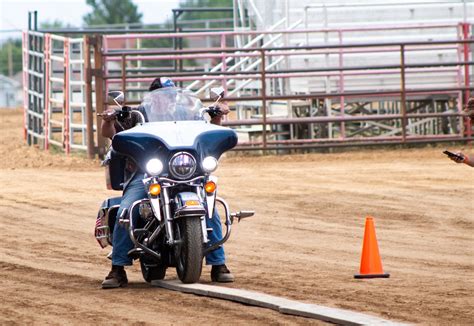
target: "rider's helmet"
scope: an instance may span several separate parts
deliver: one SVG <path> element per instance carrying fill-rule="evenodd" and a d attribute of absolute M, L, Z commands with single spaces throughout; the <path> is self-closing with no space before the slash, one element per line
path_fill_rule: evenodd
<path fill-rule="evenodd" d="M 158 89 L 166 87 L 175 87 L 175 85 L 171 79 L 167 77 L 158 77 L 157 79 L 156 77 L 150 85 L 149 90 L 150 92 L 155 90 Z"/>

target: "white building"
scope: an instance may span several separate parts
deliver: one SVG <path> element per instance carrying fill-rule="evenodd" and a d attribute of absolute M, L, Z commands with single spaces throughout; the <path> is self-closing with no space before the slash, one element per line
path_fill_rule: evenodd
<path fill-rule="evenodd" d="M 0 75 L 0 109 L 5 108 L 18 108 L 22 106 L 22 87 L 21 83 L 14 79 L 7 77 L 3 75 Z"/>

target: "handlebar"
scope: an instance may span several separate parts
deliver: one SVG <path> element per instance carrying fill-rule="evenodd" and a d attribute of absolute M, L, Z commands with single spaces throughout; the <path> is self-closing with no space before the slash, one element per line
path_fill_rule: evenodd
<path fill-rule="evenodd" d="M 141 122 L 144 123 L 145 121 L 144 115 L 141 112 L 137 110 L 132 110 L 132 108 L 127 106 L 124 106 L 120 109 L 116 109 L 112 112 L 101 113 L 97 113 L 97 116 L 102 116 L 115 117 L 118 121 L 122 122 L 126 119 L 132 114 L 138 114 L 140 117 Z"/>

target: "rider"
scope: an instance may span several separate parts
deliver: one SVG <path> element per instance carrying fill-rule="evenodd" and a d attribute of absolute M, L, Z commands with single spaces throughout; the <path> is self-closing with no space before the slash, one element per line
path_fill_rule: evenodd
<path fill-rule="evenodd" d="M 472 156 L 470 157 L 466 154 L 461 152 L 461 151 L 456 152 L 456 154 L 460 157 L 450 157 L 454 162 L 459 163 L 463 163 L 469 166 L 474 167 L 474 155 L 470 155 Z M 474 121 L 474 97 L 470 97 L 466 105 L 465 111 L 468 115 L 468 119 L 470 119 L 471 123 Z"/>
<path fill-rule="evenodd" d="M 124 266 L 132 265 L 133 260 L 128 256 L 128 252 L 134 248 L 133 243 L 130 238 L 127 229 L 116 222 L 114 227 L 113 236 L 112 265 L 112 269 L 102 283 L 102 288 L 116 288 L 126 286 L 128 281 Z M 132 203 L 147 196 L 142 181 L 144 176 L 143 172 L 139 170 L 131 160 L 126 160 L 124 187 L 121 203 L 117 216 L 117 220 L 124 209 L 128 209 Z M 234 282 L 234 277 L 225 264 L 225 254 L 222 246 L 206 255 L 206 265 L 212 265 L 211 274 L 212 281 L 217 282 Z M 112 138 L 118 132 L 132 128 L 139 122 L 134 114 L 129 114 L 128 118 L 120 122 L 116 120 L 113 109 L 108 109 L 103 117 L 101 128 L 102 136 Z M 211 245 L 222 239 L 222 230 L 219 216 L 215 213 L 212 219 L 207 219 L 207 225 L 214 230 L 208 234 L 209 242 Z M 156 78 L 149 87 L 149 91 L 153 91 L 164 87 L 174 87 L 174 83 L 168 78 L 163 77 L 161 78 Z M 220 112 L 211 119 L 211 123 L 220 124 L 222 116 L 229 113 L 229 107 L 222 102 L 219 106 Z M 142 111 L 141 106 L 137 110 Z"/>

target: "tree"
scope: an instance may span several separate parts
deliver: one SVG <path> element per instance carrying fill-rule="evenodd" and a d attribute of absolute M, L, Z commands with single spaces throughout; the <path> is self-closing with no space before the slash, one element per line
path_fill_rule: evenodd
<path fill-rule="evenodd" d="M 182 8 L 203 8 L 222 7 L 226 7 L 233 8 L 233 0 L 188 0 L 183 2 L 180 6 Z M 183 13 L 182 19 L 185 20 L 199 19 L 202 20 L 207 19 L 230 18 L 234 17 L 232 12 L 197 12 L 189 13 Z"/>
<path fill-rule="evenodd" d="M 56 20 L 50 21 L 48 20 L 41 23 L 40 25 L 40 29 L 56 29 L 66 28 L 70 28 L 74 27 L 70 24 L 68 22 L 67 24 L 59 20 L 55 19 Z"/>
<path fill-rule="evenodd" d="M 1 44 L 0 51 L 0 74 L 9 75 L 10 71 L 10 59 L 12 64 L 11 71 L 14 76 L 17 73 L 22 70 L 22 39 L 8 39 L 7 41 Z"/>
<path fill-rule="evenodd" d="M 22 42 L 21 38 L 11 38 L 2 43 L 0 49 L 0 74 L 5 75 L 10 75 L 10 59 L 11 61 L 11 71 L 13 75 L 17 74 L 18 72 L 22 70 Z M 52 21 L 45 21 L 40 24 L 40 29 L 58 29 L 66 27 L 71 27 L 70 24 L 66 24 L 59 20 Z"/>
<path fill-rule="evenodd" d="M 87 5 L 92 6 L 92 12 L 86 14 L 83 18 L 84 23 L 89 26 L 92 25 L 113 24 L 134 23 L 141 23 L 142 14 L 138 12 L 137 6 L 130 0 L 86 0 Z"/>

